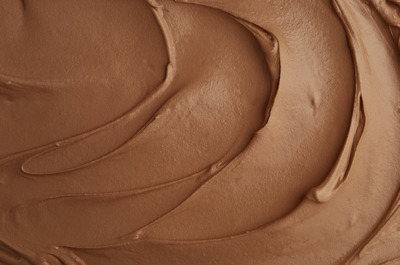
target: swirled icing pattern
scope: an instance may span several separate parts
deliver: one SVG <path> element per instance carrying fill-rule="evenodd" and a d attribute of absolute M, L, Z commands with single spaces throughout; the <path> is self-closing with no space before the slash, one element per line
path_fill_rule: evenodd
<path fill-rule="evenodd" d="M 399 52 L 400 2 L 396 0 L 245 0 L 147 0 L 72 0 L 14 1 L 0 0 L 0 265 L 73 265 L 264 264 L 400 264 L 400 192 L 400 60 Z"/>

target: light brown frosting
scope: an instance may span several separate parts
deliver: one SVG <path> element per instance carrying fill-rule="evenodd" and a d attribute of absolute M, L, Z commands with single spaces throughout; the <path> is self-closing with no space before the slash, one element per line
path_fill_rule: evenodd
<path fill-rule="evenodd" d="M 260 264 L 400 264 L 400 165 L 400 110 L 399 1 L 363 0 L 147 0 L 68 0 L 14 1 L 0 0 L 0 265 L 136 265 L 221 264 L 253 265 Z"/>

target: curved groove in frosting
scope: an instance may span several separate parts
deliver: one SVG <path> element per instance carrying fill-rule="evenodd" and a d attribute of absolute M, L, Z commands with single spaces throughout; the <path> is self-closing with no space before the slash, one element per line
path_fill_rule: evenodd
<path fill-rule="evenodd" d="M 361 92 L 357 84 L 352 120 L 347 139 L 344 145 L 341 153 L 337 161 L 324 182 L 320 186 L 313 188 L 307 196 L 307 198 L 317 202 L 322 203 L 329 201 L 346 181 L 357 147 L 359 141 L 362 135 L 362 131 L 364 130 L 365 120 L 365 115 L 364 113 Z"/>
<path fill-rule="evenodd" d="M 400 188 L 400 169 L 396 162 L 400 156 L 400 64 L 396 30 L 387 26 L 399 27 L 398 1 L 369 0 L 372 6 L 357 0 L 333 0 L 333 6 L 345 29 L 353 61 L 355 80 L 351 111 L 340 112 L 346 103 L 330 113 L 319 105 L 338 101 L 334 97 L 321 100 L 317 89 L 309 89 L 309 105 L 300 109 L 319 125 L 318 118 L 322 111 L 326 121 L 330 115 L 350 114 L 350 121 L 347 128 L 344 117 L 339 128 L 328 127 L 337 138 L 315 139 L 315 144 L 340 142 L 340 135 L 346 135 L 337 155 L 334 148 L 325 148 L 335 158 L 332 164 L 322 158 L 306 157 L 311 148 L 297 148 L 293 142 L 284 143 L 278 148 L 293 147 L 285 165 L 306 176 L 307 171 L 293 163 L 299 161 L 323 163 L 328 170 L 323 181 L 305 181 L 301 203 L 296 196 L 287 207 L 286 214 L 277 214 L 270 219 L 247 208 L 259 209 L 258 201 L 280 196 L 280 189 L 274 190 L 252 176 L 267 169 L 285 177 L 291 171 L 283 171 L 274 157 L 268 159 L 277 165 L 264 167 L 263 154 L 256 147 L 274 148 L 263 139 L 274 125 L 279 127 L 281 106 L 291 104 L 285 97 L 286 71 L 289 63 L 293 63 L 285 38 L 296 38 L 285 35 L 286 25 L 263 14 L 263 8 L 271 4 L 284 15 L 302 6 L 301 2 L 265 1 L 234 2 L 222 0 L 147 1 L 162 31 L 169 59 L 164 80 L 130 111 L 106 124 L 79 135 L 0 158 L 0 263 L 15 265 L 111 265 L 152 264 L 238 264 L 310 264 L 311 257 L 318 264 L 394 264 L 398 263 Z M 43 81 L 15 78 L 1 74 L 0 93 L 9 105 L 16 93 L 23 94 L 25 89 L 42 96 L 47 87 L 71 85 L 75 80 Z M 314 75 L 327 83 L 326 87 L 339 90 L 344 103 L 349 93 L 328 78 L 320 78 L 328 69 L 322 69 Z M 315 45 L 335 46 L 317 37 L 308 49 L 316 51 Z M 322 61 L 335 53 L 328 49 L 315 56 Z M 330 10 L 327 3 L 315 0 L 306 3 Z M 338 69 L 329 69 L 334 78 L 344 77 Z M 308 23 L 298 19 L 297 13 L 292 13 L 291 23 Z M 304 130 L 312 135 L 313 126 L 306 123 Z M 24 12 L 29 11 L 30 5 L 23 2 Z M 299 84 L 308 78 L 299 74 Z M 341 35 L 333 25 L 329 30 Z M 225 194 L 215 187 L 225 186 Z M 284 185 L 290 186 L 290 182 L 283 177 Z M 266 180 L 270 177 L 267 173 L 260 173 Z M 308 28 L 313 34 L 312 19 Z M 248 193 L 258 195 L 254 201 Z M 318 65 L 318 59 L 307 65 Z M 241 205 L 235 197 L 242 197 Z M 238 214 L 233 207 L 243 211 Z M 220 89 L 217 96 L 214 89 Z"/>
<path fill-rule="evenodd" d="M 361 2 L 357 3 L 354 1 L 348 2 L 340 0 L 334 0 L 336 10 L 341 17 L 346 27 L 356 63 L 357 75 L 357 80 L 361 87 L 361 92 L 368 100 L 366 104 L 368 105 L 367 113 L 371 118 L 378 119 L 370 122 L 376 125 L 376 129 L 387 130 L 385 134 L 391 144 L 383 153 L 382 156 L 389 156 L 398 157 L 400 148 L 398 140 L 396 136 L 399 132 L 399 116 L 394 110 L 397 104 L 395 99 L 400 97 L 398 88 L 400 84 L 400 68 L 398 51 L 393 43 L 390 42 L 390 36 L 383 22 L 375 15 L 369 15 L 367 6 Z M 363 264 L 373 262 L 385 263 L 386 260 L 378 260 L 387 255 L 393 254 L 399 252 L 397 250 L 382 249 L 381 255 L 371 254 L 362 255 L 363 250 L 368 248 L 372 241 L 378 240 L 384 242 L 379 236 L 379 232 L 385 227 L 391 229 L 387 225 L 388 221 L 393 218 L 398 209 L 399 203 L 399 194 L 397 189 L 397 195 L 381 220 L 376 226 L 371 234 L 367 238 L 350 257 L 345 264 Z M 371 0 L 374 6 L 383 18 L 387 19 L 388 12 L 394 12 L 388 9 L 387 1 L 377 1 Z M 385 58 L 385 64 L 383 70 L 378 73 L 372 73 L 371 68 L 376 70 L 381 61 L 381 58 Z M 390 123 L 392 120 L 394 125 L 386 125 L 384 122 L 378 121 L 382 117 L 374 117 L 373 112 L 385 115 L 385 121 Z M 399 173 L 398 168 L 394 167 L 390 175 Z M 363 12 L 355 13 L 351 11 L 358 7 Z M 376 51 L 376 43 L 380 43 L 380 53 Z M 375 23 L 367 23 L 371 18 Z M 361 41 L 368 37 L 369 42 Z M 381 174 L 380 178 L 388 178 Z M 363 28 L 359 25 L 368 25 Z M 367 261 L 369 258 L 373 258 L 373 260 Z M 395 18 L 392 13 L 391 18 Z M 379 253 L 373 251 L 369 253 Z M 390 244 L 397 244 L 392 242 Z"/>
<path fill-rule="evenodd" d="M 68 157 L 69 154 L 75 154 L 76 143 L 84 143 L 78 149 L 85 149 L 85 144 L 93 144 L 99 141 L 103 140 L 101 133 L 107 134 L 109 129 L 119 129 L 132 134 L 132 130 L 127 130 L 123 128 L 125 124 L 134 121 L 136 126 L 140 126 L 142 124 L 137 122 L 137 109 L 134 107 L 133 111 L 110 123 L 89 132 L 64 140 L 33 150 L 27 156 L 37 151 L 37 153 L 25 160 L 21 166 L 22 172 L 31 176 L 59 175 L 77 171 L 93 165 L 112 156 L 120 151 L 120 147 L 99 158 L 83 163 L 76 163 L 76 161 L 71 161 L 75 157 Z M 40 205 L 44 203 L 49 207 L 52 201 L 64 204 L 61 200 L 75 199 L 74 203 L 80 198 L 87 202 L 92 198 L 110 198 L 114 199 L 136 196 L 140 194 L 163 188 L 168 192 L 167 186 L 175 186 L 192 179 L 195 183 L 194 187 L 198 186 L 204 180 L 215 174 L 228 164 L 231 159 L 246 145 L 248 140 L 243 141 L 239 139 L 235 144 L 231 146 L 221 160 L 196 174 L 172 181 L 148 187 L 131 190 L 124 192 L 90 193 L 83 193 L 59 195 L 51 195 L 44 199 L 37 198 L 32 200 L 28 203 L 22 203 L 10 209 L 9 217 L 14 218 L 15 213 L 18 218 L 30 218 L 29 214 L 31 210 L 41 213 Z M 268 35 L 268 39 L 272 44 L 272 49 L 269 49 L 266 45 L 262 45 L 266 59 L 266 64 L 269 69 L 274 69 L 275 73 L 270 78 L 271 83 L 267 88 L 271 87 L 274 91 L 267 101 L 265 112 L 263 116 L 264 122 L 261 126 L 264 126 L 268 118 L 272 103 L 275 96 L 278 83 L 279 73 L 275 69 L 279 68 L 279 59 L 273 58 L 278 53 L 276 41 Z M 172 96 L 171 91 L 175 91 L 181 86 L 177 85 L 173 86 L 170 81 L 174 76 L 174 74 L 170 74 L 175 67 L 173 63 L 169 63 L 166 80 L 159 90 L 158 88 L 155 93 L 165 101 Z M 150 106 L 151 111 L 144 111 L 145 114 L 139 115 L 139 118 L 146 120 L 146 113 L 153 113 L 160 108 L 157 98 L 152 95 L 146 101 L 137 107 L 139 110 Z M 45 259 L 48 262 L 54 258 L 60 262 L 67 264 L 81 264 L 71 257 L 66 256 L 61 252 L 56 255 L 50 252 Z M 165 23 L 162 19 L 162 6 L 152 4 L 154 8 L 161 26 L 165 27 Z M 32 254 L 27 250 L 24 256 L 35 264 L 39 258 Z M 146 128 L 142 128 L 133 134 L 135 137 Z M 129 144 L 135 139 L 131 138 L 130 140 L 125 142 L 122 146 Z M 190 192 L 189 188 L 177 188 L 181 190 Z M 14 221 L 6 219 L 2 222 L 10 223 Z M 7 241 L 3 239 L 2 242 L 11 242 L 15 239 L 11 239 Z M 168 30 L 164 29 L 168 41 Z M 42 227 L 51 227 L 50 223 Z M 263 38 L 262 34 L 258 33 L 259 38 Z M 57 212 L 56 207 L 52 213 Z M 69 209 L 66 213 L 74 210 Z M 253 25 L 253 30 L 257 31 Z M 174 52 L 170 52 L 173 57 Z M 76 164 L 69 165 L 71 162 Z M 58 233 L 54 231 L 53 235 Z M 65 154 L 61 153 L 65 150 Z M 158 196 L 159 199 L 163 197 Z"/>

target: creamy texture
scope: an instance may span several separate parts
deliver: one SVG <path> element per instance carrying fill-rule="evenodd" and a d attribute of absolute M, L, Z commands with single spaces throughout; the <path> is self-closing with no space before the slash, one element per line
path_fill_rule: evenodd
<path fill-rule="evenodd" d="M 86 1 L 69 0 L 17 1 L 0 0 L 0 222 L 0 264 L 69 265 L 248 264 L 396 264 L 400 262 L 399 206 L 400 158 L 400 96 L 399 33 L 400 19 L 397 1 L 321 0 L 266 0 L 242 1 L 220 0 L 156 1 L 152 0 Z"/>

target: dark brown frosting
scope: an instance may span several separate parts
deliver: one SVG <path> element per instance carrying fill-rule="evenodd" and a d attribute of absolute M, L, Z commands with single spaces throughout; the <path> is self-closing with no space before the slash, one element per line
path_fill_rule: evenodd
<path fill-rule="evenodd" d="M 238 264 L 396 264 L 400 262 L 399 196 L 400 178 L 400 110 L 399 1 L 362 0 L 158 0 L 85 0 L 68 0 L 14 1 L 0 0 L 0 265 L 117 265 Z"/>

